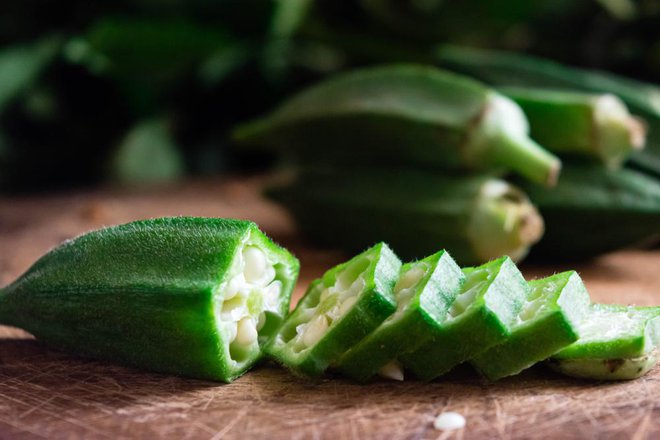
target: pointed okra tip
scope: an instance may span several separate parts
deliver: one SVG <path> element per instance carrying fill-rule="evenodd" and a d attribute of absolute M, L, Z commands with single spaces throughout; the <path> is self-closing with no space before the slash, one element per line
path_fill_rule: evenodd
<path fill-rule="evenodd" d="M 299 263 L 291 254 L 273 243 L 262 233 L 255 226 L 236 251 L 230 267 L 222 282 L 217 288 L 214 296 L 216 321 L 224 343 L 224 355 L 233 371 L 242 372 L 261 356 L 261 348 L 273 337 L 288 311 L 290 295 L 298 275 Z"/>

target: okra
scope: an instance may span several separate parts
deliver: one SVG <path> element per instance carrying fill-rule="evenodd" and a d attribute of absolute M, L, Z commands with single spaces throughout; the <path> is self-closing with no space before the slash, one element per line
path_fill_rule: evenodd
<path fill-rule="evenodd" d="M 0 292 L 0 322 L 27 330 L 46 343 L 75 354 L 112 361 L 153 371 L 228 382 L 241 375 L 262 357 L 262 347 L 275 333 L 288 311 L 290 295 L 298 274 L 299 263 L 291 254 L 268 239 L 254 223 L 245 220 L 179 217 L 139 221 L 88 233 L 61 245 L 42 257 L 23 275 Z"/>
<path fill-rule="evenodd" d="M 321 170 L 304 172 L 291 184 L 271 190 L 269 195 L 289 209 L 302 232 L 309 240 L 353 252 L 380 240 L 385 240 L 404 258 L 411 260 L 434 253 L 441 246 L 447 249 L 459 264 L 480 264 L 503 255 L 510 255 L 515 261 L 522 258 L 543 233 L 543 221 L 524 193 L 504 181 L 484 176 L 442 177 L 426 171 L 362 169 L 345 169 L 330 172 Z"/>
<path fill-rule="evenodd" d="M 430 339 L 414 352 L 402 355 L 400 359 L 405 367 L 412 371 L 414 375 L 423 380 L 431 380 L 447 372 L 457 365 L 474 357 L 505 340 L 510 334 L 517 320 L 518 314 L 528 295 L 529 286 L 511 259 L 506 256 L 478 267 L 464 269 L 465 281 L 458 295 L 447 313 L 446 319 Z"/>
<path fill-rule="evenodd" d="M 595 164 L 567 164 L 556 187 L 549 192 L 535 185 L 519 182 L 532 201 L 538 208 L 545 221 L 545 233 L 541 241 L 534 246 L 531 256 L 540 259 L 580 259 L 589 258 L 603 253 L 652 241 L 660 237 L 660 181 L 635 170 L 624 169 L 609 170 Z"/>
<path fill-rule="evenodd" d="M 511 335 L 502 343 L 476 356 L 471 362 L 485 377 L 492 381 L 516 374 L 540 361 L 545 360 L 561 349 L 578 340 L 578 328 L 587 313 L 590 301 L 587 291 L 578 274 L 574 271 L 569 271 L 529 283 L 530 289 L 526 301 L 518 315 L 517 320 L 511 331 Z"/>
<path fill-rule="evenodd" d="M 383 321 L 396 310 L 396 304 L 393 294 L 393 288 L 396 283 L 401 262 L 385 243 L 379 243 L 348 261 L 329 270 L 319 279 L 312 282 L 307 291 L 266 349 L 267 353 L 296 374 L 313 377 L 318 377 L 330 366 L 334 364 L 347 350 L 376 328 Z"/>
<path fill-rule="evenodd" d="M 623 380 L 637 378 L 647 373 L 656 363 L 658 356 L 658 345 L 660 341 L 660 307 L 640 307 L 593 304 L 588 315 L 579 327 L 580 339 L 576 342 L 555 354 L 549 363 L 552 368 L 566 375 L 583 378 L 602 380 Z"/>
<path fill-rule="evenodd" d="M 435 53 L 437 62 L 442 66 L 461 73 L 475 77 L 495 87 L 514 86 L 572 90 L 593 93 L 605 93 L 615 95 L 623 100 L 632 113 L 643 118 L 648 126 L 647 146 L 644 150 L 634 152 L 630 161 L 637 167 L 660 177 L 660 103 L 660 88 L 656 85 L 617 76 L 609 73 L 582 69 L 566 66 L 549 60 L 518 54 L 445 45 L 439 48 Z"/>
<path fill-rule="evenodd" d="M 245 144 L 251 144 L 291 151 L 304 161 L 339 164 L 352 163 L 404 163 L 453 169 L 459 168 L 482 169 L 502 168 L 516 172 L 532 181 L 553 184 L 560 170 L 560 161 L 528 137 L 528 123 L 521 109 L 511 100 L 473 80 L 427 66 L 411 65 L 392 65 L 384 67 L 370 68 L 336 76 L 299 93 L 263 119 L 241 126 L 235 131 L 235 138 Z"/>
<path fill-rule="evenodd" d="M 397 360 L 398 356 L 413 351 L 429 339 L 447 317 L 447 313 L 457 294 L 464 280 L 461 270 L 447 252 L 441 251 L 422 260 L 406 264 L 401 269 L 399 278 L 394 288 L 394 292 L 398 309 L 375 330 L 344 354 L 338 362 L 337 369 L 343 374 L 355 380 L 366 381 L 376 374 L 395 380 L 403 380 L 403 369 Z"/>
<path fill-rule="evenodd" d="M 532 138 L 551 151 L 559 153 L 583 155 L 596 158 L 610 167 L 619 167 L 628 157 L 632 151 L 642 149 L 645 143 L 646 132 L 644 123 L 638 118 L 630 115 L 627 107 L 619 98 L 611 94 L 592 94 L 532 88 L 518 88 L 510 87 L 499 90 L 514 101 L 523 109 L 530 124 Z"/>

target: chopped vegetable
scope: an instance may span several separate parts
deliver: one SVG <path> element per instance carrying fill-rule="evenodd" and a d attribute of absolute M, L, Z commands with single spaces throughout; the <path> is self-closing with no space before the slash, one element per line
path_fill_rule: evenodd
<path fill-rule="evenodd" d="M 447 252 L 442 251 L 422 260 L 404 265 L 394 289 L 397 306 L 396 312 L 386 319 L 381 325 L 344 354 L 339 361 L 337 367 L 341 373 L 358 381 L 366 381 L 377 373 L 385 377 L 397 380 L 403 380 L 403 369 L 396 359 L 400 355 L 413 351 L 434 335 L 442 322 L 446 320 L 448 311 L 455 298 L 464 280 L 462 272 Z"/>
<path fill-rule="evenodd" d="M 476 356 L 470 362 L 491 381 L 516 374 L 538 362 L 546 359 L 559 350 L 578 340 L 578 327 L 586 315 L 590 301 L 588 293 L 576 271 L 568 271 L 546 278 L 530 282 L 530 292 L 511 331 L 511 335 L 503 342 Z"/>
<path fill-rule="evenodd" d="M 509 335 L 518 318 L 518 314 L 528 294 L 529 286 L 510 258 L 503 257 L 475 268 L 463 269 L 466 278 L 460 292 L 450 308 L 440 331 L 434 333 L 432 338 L 415 351 L 400 357 L 405 367 L 409 369 L 421 380 L 431 380 L 447 372 L 455 366 L 504 341 Z"/>
<path fill-rule="evenodd" d="M 639 307 L 593 304 L 587 317 L 579 327 L 580 339 L 576 342 L 554 355 L 549 364 L 554 369 L 566 375 L 589 379 L 606 380 L 623 380 L 637 378 L 647 373 L 656 363 L 658 356 L 658 344 L 660 344 L 660 307 Z"/>
<path fill-rule="evenodd" d="M 66 242 L 44 256 L 16 281 L 2 290 L 0 296 L 0 322 L 25 329 L 44 342 L 73 353 L 161 372 L 178 374 L 191 377 L 229 382 L 242 374 L 261 358 L 261 346 L 271 338 L 287 313 L 290 295 L 297 277 L 299 265 L 295 257 L 269 240 L 253 222 L 240 220 L 179 217 L 140 221 L 92 232 Z"/>
<path fill-rule="evenodd" d="M 514 102 L 470 79 L 430 67 L 415 65 L 393 65 L 361 70 L 336 76 L 304 91 L 287 101 L 269 116 L 237 128 L 236 139 L 244 143 L 293 150 L 301 159 L 316 163 L 323 161 L 337 164 L 386 162 L 415 164 L 427 167 L 482 169 L 503 168 L 514 171 L 530 180 L 551 185 L 557 180 L 561 162 L 528 137 L 528 123 L 522 111 Z"/>
<path fill-rule="evenodd" d="M 370 333 L 383 321 L 396 310 L 396 302 L 393 295 L 393 289 L 398 277 L 401 262 L 385 243 L 379 243 L 348 261 L 335 267 L 313 282 L 266 349 L 270 355 L 295 373 L 315 377 L 320 375 L 340 358 L 348 349 Z"/>
<path fill-rule="evenodd" d="M 269 195 L 289 208 L 302 232 L 307 238 L 320 244 L 340 247 L 347 251 L 355 251 L 379 240 L 386 240 L 402 257 L 413 260 L 436 252 L 439 246 L 444 246 L 460 264 L 480 264 L 503 255 L 510 255 L 515 261 L 524 257 L 532 244 L 539 240 L 543 232 L 543 221 L 524 193 L 504 181 L 484 176 L 442 177 L 424 171 L 363 169 L 346 169 L 333 171 L 305 172 L 291 184 L 270 191 Z"/>

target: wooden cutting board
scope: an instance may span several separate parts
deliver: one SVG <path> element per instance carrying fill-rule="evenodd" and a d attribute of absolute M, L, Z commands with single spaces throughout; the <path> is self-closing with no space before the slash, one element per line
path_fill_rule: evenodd
<path fill-rule="evenodd" d="M 540 367 L 494 384 L 485 383 L 470 368 L 462 368 L 433 383 L 381 381 L 365 386 L 334 377 L 315 382 L 300 379 L 273 365 L 261 366 L 229 385 L 147 373 L 100 362 L 79 359 L 44 347 L 21 331 L 0 326 L 0 438 L 189 438 L 193 439 L 250 438 L 281 439 L 312 438 L 458 438 L 481 439 L 538 438 L 660 438 L 660 368 L 641 379 L 624 383 L 597 383 L 564 378 Z M 169 215 L 192 215 L 248 218 L 256 221 L 275 239 L 292 250 L 302 261 L 302 275 L 294 298 L 299 298 L 308 282 L 343 258 L 339 253 L 309 247 L 300 241 L 286 212 L 258 197 L 259 178 L 216 182 L 197 182 L 178 187 L 136 192 L 116 190 L 36 197 L 0 198 L 0 282 L 4 285 L 15 278 L 43 253 L 61 241 L 88 230 L 141 218 Z M 522 266 L 529 279 L 571 268 L 579 269 L 595 301 L 645 305 L 660 304 L 660 251 L 623 251 L 580 266 Z M 468 420 L 465 429 L 444 433 L 433 428 L 433 417 L 444 411 L 458 411 Z"/>

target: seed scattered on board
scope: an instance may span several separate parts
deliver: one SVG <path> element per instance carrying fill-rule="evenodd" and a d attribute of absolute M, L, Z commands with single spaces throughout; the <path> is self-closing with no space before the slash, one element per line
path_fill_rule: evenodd
<path fill-rule="evenodd" d="M 443 412 L 434 419 L 433 425 L 435 429 L 444 431 L 451 430 L 461 429 L 465 426 L 466 422 L 465 418 L 461 414 L 454 412 Z"/>

